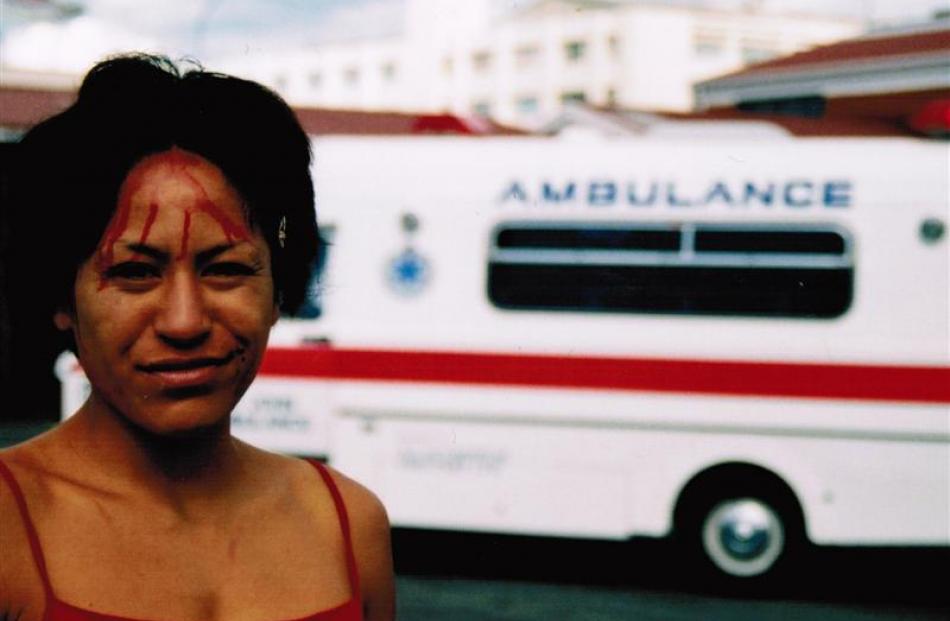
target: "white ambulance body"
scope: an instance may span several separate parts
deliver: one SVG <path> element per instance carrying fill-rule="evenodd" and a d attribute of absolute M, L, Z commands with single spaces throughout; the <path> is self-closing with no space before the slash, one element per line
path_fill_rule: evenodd
<path fill-rule="evenodd" d="M 680 534 L 726 575 L 755 577 L 769 572 L 806 540 L 818 544 L 947 545 L 950 541 L 950 355 L 947 222 L 950 199 L 947 143 L 907 139 L 797 139 L 716 141 L 408 138 L 322 138 L 314 141 L 317 213 L 330 241 L 313 319 L 281 320 L 259 377 L 237 410 L 235 431 L 265 448 L 321 456 L 380 494 L 396 526 L 613 539 Z M 66 378 L 67 412 L 78 406 L 78 384 L 75 372 Z"/>

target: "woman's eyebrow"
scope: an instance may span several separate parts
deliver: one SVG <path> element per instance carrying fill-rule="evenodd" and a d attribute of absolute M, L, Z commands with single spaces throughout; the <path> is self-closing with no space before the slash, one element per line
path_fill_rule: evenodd
<path fill-rule="evenodd" d="M 170 254 L 153 246 L 142 243 L 125 243 L 125 247 L 135 253 L 142 254 L 159 261 L 167 262 L 170 258 Z"/>
<path fill-rule="evenodd" d="M 228 243 L 224 243 L 213 246 L 196 254 L 196 259 L 197 263 L 202 263 L 206 262 L 238 245 L 239 244 L 230 242 Z"/>
<path fill-rule="evenodd" d="M 135 253 L 144 255 L 160 262 L 169 262 L 172 254 L 148 244 L 132 242 L 124 244 L 125 248 Z M 229 242 L 215 245 L 196 254 L 196 259 L 198 263 L 206 262 L 238 245 L 239 244 Z"/>

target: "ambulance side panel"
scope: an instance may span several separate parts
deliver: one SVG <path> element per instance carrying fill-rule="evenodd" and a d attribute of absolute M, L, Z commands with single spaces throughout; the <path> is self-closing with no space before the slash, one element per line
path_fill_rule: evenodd
<path fill-rule="evenodd" d="M 433 140 L 323 140 L 316 143 L 315 179 L 320 217 L 334 229 L 320 321 L 284 326 L 284 341 L 327 338 L 334 348 L 395 352 L 490 353 L 701 361 L 717 363 L 912 366 L 945 369 L 948 364 L 948 256 L 946 239 L 927 243 L 920 233 L 927 219 L 947 220 L 946 146 L 913 141 L 803 140 L 758 144 L 576 143 L 536 140 Z M 332 384 L 331 460 L 381 493 L 396 525 L 612 538 L 668 534 L 679 493 L 690 478 L 719 463 L 754 464 L 779 475 L 797 495 L 811 540 L 822 543 L 945 543 L 950 541 L 948 482 L 950 414 L 946 403 L 872 398 L 827 398 L 750 395 L 459 384 L 423 377 L 416 381 L 339 380 Z M 494 306 L 488 296 L 488 264 L 499 226 L 553 222 L 585 224 L 810 226 L 845 232 L 854 263 L 852 300 L 841 315 L 827 318 L 514 310 Z M 723 196 L 748 182 L 772 182 L 792 200 L 762 206 Z M 653 180 L 666 196 L 649 206 L 630 205 L 623 197 L 632 182 L 648 189 Z M 397 265 L 408 249 L 416 257 L 411 283 L 401 282 Z"/>

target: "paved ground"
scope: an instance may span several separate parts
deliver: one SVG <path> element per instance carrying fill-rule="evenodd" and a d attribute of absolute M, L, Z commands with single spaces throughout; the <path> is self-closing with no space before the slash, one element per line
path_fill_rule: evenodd
<path fill-rule="evenodd" d="M 945 583 L 950 571 L 950 550 L 867 549 L 826 549 L 813 554 L 807 569 L 768 592 L 751 592 L 745 588 L 724 589 L 707 585 L 685 575 L 667 542 L 641 541 L 623 544 L 398 530 L 393 538 L 397 563 L 400 621 L 496 621 L 536 621 L 552 619 L 570 621 L 780 621 L 947 621 L 950 617 L 950 592 Z"/>
<path fill-rule="evenodd" d="M 668 591 L 654 591 L 637 588 L 623 589 L 596 588 L 588 586 L 470 580 L 400 577 L 398 584 L 399 598 L 399 621 L 535 621 L 548 620 L 571 621 L 693 621 L 945 621 L 950 617 L 946 608 L 888 604 L 831 602 L 785 599 L 753 600 L 735 597 L 727 598 Z"/>

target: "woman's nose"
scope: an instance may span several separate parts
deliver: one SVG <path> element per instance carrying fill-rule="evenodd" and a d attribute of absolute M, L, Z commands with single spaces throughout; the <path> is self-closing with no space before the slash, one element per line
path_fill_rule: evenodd
<path fill-rule="evenodd" d="M 198 277 L 183 270 L 170 275 L 164 286 L 165 292 L 160 301 L 161 306 L 157 312 L 154 327 L 160 338 L 172 345 L 179 347 L 192 347 L 203 343 L 210 333 L 211 323 Z"/>

